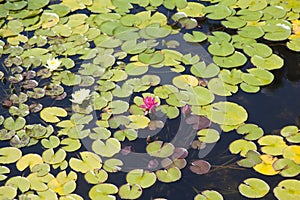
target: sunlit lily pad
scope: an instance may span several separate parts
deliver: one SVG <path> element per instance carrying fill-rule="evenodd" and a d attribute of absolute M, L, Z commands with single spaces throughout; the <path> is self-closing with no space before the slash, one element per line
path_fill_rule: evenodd
<path fill-rule="evenodd" d="M 278 174 L 281 171 L 276 171 L 273 167 L 274 162 L 275 162 L 279 159 L 270 155 L 261 155 L 260 157 L 262 161 L 254 166 L 253 169 L 258 172 L 262 174 L 271 176 L 274 175 Z"/>
<path fill-rule="evenodd" d="M 213 143 L 217 142 L 220 138 L 220 136 L 219 132 L 214 129 L 203 129 L 197 132 L 198 139 L 202 142 L 209 143 Z"/>
<path fill-rule="evenodd" d="M 290 125 L 292 126 L 287 126 L 281 129 L 280 134 L 285 137 L 287 141 L 294 143 L 300 143 L 300 135 L 299 130 L 297 126 L 294 126 Z"/>
<path fill-rule="evenodd" d="M 221 67 L 225 68 L 229 68 L 238 67 L 244 65 L 247 61 L 247 59 L 244 54 L 243 54 L 239 52 L 235 51 L 232 55 L 226 57 L 216 56 L 213 57 L 213 61 L 218 65 Z"/>
<path fill-rule="evenodd" d="M 142 194 L 142 190 L 140 186 L 136 184 L 131 185 L 129 184 L 124 184 L 126 185 L 122 185 L 119 189 L 119 196 L 123 199 L 135 199 L 139 198 Z"/>
<path fill-rule="evenodd" d="M 295 179 L 287 179 L 289 180 L 284 180 L 279 183 L 278 186 L 273 189 L 274 194 L 276 198 L 280 200 L 289 199 L 296 199 L 300 198 L 299 190 L 298 189 L 300 186 L 300 181 Z"/>
<path fill-rule="evenodd" d="M 14 147 L 4 147 L 0 149 L 0 163 L 3 164 L 8 164 L 13 163 L 17 161 L 21 158 L 22 154 L 22 151 Z"/>
<path fill-rule="evenodd" d="M 112 194 L 116 194 L 118 192 L 118 188 L 114 185 L 109 183 L 104 183 L 102 184 L 98 184 L 92 187 L 90 191 L 89 192 L 89 197 L 93 200 L 114 200 L 117 198 Z"/>
<path fill-rule="evenodd" d="M 248 140 L 256 140 L 263 136 L 264 132 L 263 129 L 254 124 L 244 124 L 240 126 L 239 126 L 237 130 L 238 133 L 244 135 L 246 136 L 244 138 Z"/>
<path fill-rule="evenodd" d="M 206 190 L 202 192 L 200 193 L 202 194 L 197 194 L 194 198 L 194 200 L 223 200 L 223 196 L 218 192 L 213 190 Z"/>
<path fill-rule="evenodd" d="M 245 157 L 248 151 L 252 150 L 256 150 L 257 148 L 255 144 L 255 143 L 241 139 L 233 141 L 230 145 L 229 148 L 229 149 L 231 153 L 236 154 L 240 153 L 240 155 Z"/>
<path fill-rule="evenodd" d="M 203 62 L 199 62 L 193 65 L 192 64 L 191 70 L 190 68 L 192 74 L 201 78 L 210 78 L 215 76 L 220 72 L 220 68 L 216 65 L 213 63 L 210 64 L 206 66 L 207 65 Z"/>
<path fill-rule="evenodd" d="M 15 120 L 11 117 L 7 118 L 6 118 L 3 123 L 4 127 L 8 130 L 16 130 L 14 131 L 22 129 L 25 125 L 26 121 L 23 117 L 19 117 Z"/>
<path fill-rule="evenodd" d="M 250 150 L 246 153 L 245 157 L 247 157 L 237 162 L 238 165 L 244 167 L 248 168 L 252 168 L 254 166 L 259 163 L 261 163 L 262 159 L 260 158 L 260 154 L 256 151 Z"/>
<path fill-rule="evenodd" d="M 112 158 L 113 159 L 108 159 L 104 162 L 103 169 L 107 172 L 114 173 L 119 171 L 123 168 L 120 168 L 123 166 L 123 162 L 121 160 Z"/>
<path fill-rule="evenodd" d="M 231 15 L 232 13 L 232 12 L 228 7 L 223 5 L 217 4 L 218 5 L 213 5 L 205 7 L 203 10 L 207 15 L 207 17 L 214 20 L 218 20 L 223 19 Z"/>
<path fill-rule="evenodd" d="M 190 42 L 202 42 L 207 39 L 207 37 L 204 33 L 200 32 L 193 31 L 192 34 L 186 33 L 186 35 L 185 33 L 183 37 L 185 41 Z"/>
<path fill-rule="evenodd" d="M 300 164 L 300 146 L 294 145 L 293 145 L 286 147 L 283 151 L 283 157 L 294 161 L 296 164 Z"/>
<path fill-rule="evenodd" d="M 31 170 L 32 170 L 35 165 L 43 163 L 42 157 L 40 155 L 36 154 L 27 154 L 23 156 L 17 161 L 16 166 L 19 171 L 23 171 L 29 166 Z"/>
<path fill-rule="evenodd" d="M 242 195 L 247 197 L 250 198 L 261 198 L 263 197 L 269 192 L 270 188 L 268 184 L 264 181 L 256 178 L 249 178 L 243 181 L 245 182 L 239 185 L 239 190 Z"/>
<path fill-rule="evenodd" d="M 30 186 L 30 182 L 24 177 L 19 176 L 15 176 L 11 178 L 6 181 L 5 185 L 9 186 L 13 186 L 13 187 L 17 188 L 23 193 L 29 190 Z"/>
<path fill-rule="evenodd" d="M 172 143 L 164 143 L 164 145 L 162 141 L 156 141 L 147 145 L 146 150 L 149 155 L 157 157 L 164 158 L 169 156 L 173 154 L 175 148 Z"/>
<path fill-rule="evenodd" d="M 1 186 L 0 189 L 0 198 L 5 199 L 14 199 L 16 197 L 17 193 L 17 188 L 16 188 L 12 186 Z"/>
<path fill-rule="evenodd" d="M 145 171 L 141 169 L 133 169 L 135 170 L 132 170 L 126 175 L 126 179 L 129 184 L 134 185 L 132 184 L 136 184 L 140 186 L 142 187 L 140 188 L 147 188 L 152 186 L 156 181 L 156 177 L 154 173 L 153 172 Z"/>
<path fill-rule="evenodd" d="M 71 168 L 76 171 L 83 173 L 96 169 L 101 168 L 102 164 L 102 162 L 101 158 L 97 155 L 91 152 L 87 152 L 83 151 L 84 152 L 80 152 L 81 158 L 81 160 L 76 158 L 71 158 L 69 162 Z"/>
<path fill-rule="evenodd" d="M 41 118 L 47 122 L 55 123 L 60 121 L 61 120 L 57 117 L 65 117 L 67 116 L 67 112 L 62 108 L 58 107 L 47 107 L 49 108 L 44 108 L 41 112 L 40 114 Z"/>
<path fill-rule="evenodd" d="M 273 54 L 272 55 L 266 58 L 264 58 L 260 56 L 255 55 L 251 58 L 251 62 L 256 66 L 263 69 L 270 70 L 278 69 L 282 67 L 284 63 L 283 59 L 278 56 L 279 55 Z"/>
<path fill-rule="evenodd" d="M 85 173 L 84 177 L 87 182 L 91 184 L 97 184 L 105 182 L 108 178 L 108 175 L 106 171 L 97 169 L 93 169 L 95 170 L 87 171 L 89 172 Z"/>
<path fill-rule="evenodd" d="M 287 145 L 281 136 L 273 135 L 268 135 L 261 137 L 258 141 L 258 143 L 262 146 L 261 151 L 267 154 L 274 155 L 281 155 L 283 154 L 283 150 L 287 147 Z"/>
<path fill-rule="evenodd" d="M 113 138 L 109 138 L 104 142 L 100 140 L 97 140 L 93 142 L 92 147 L 93 151 L 98 154 L 105 157 L 111 157 L 117 153 L 121 150 L 121 145 L 119 141 L 117 139 Z"/>
<path fill-rule="evenodd" d="M 156 173 L 157 179 L 162 182 L 167 183 L 178 181 L 181 177 L 181 172 L 177 167 L 173 167 L 168 169 L 162 170 L 157 170 Z"/>
<path fill-rule="evenodd" d="M 53 149 L 48 149 L 44 151 L 42 155 L 43 161 L 49 164 L 58 164 L 64 161 L 64 160 L 66 156 L 66 152 L 62 149 L 60 149 L 55 152 L 54 151 Z"/>
<path fill-rule="evenodd" d="M 273 167 L 276 171 L 280 171 L 280 175 L 284 177 L 294 177 L 300 174 L 300 166 L 298 165 L 292 160 L 285 158 L 281 158 L 283 159 L 278 159 L 277 161 L 273 163 Z"/>

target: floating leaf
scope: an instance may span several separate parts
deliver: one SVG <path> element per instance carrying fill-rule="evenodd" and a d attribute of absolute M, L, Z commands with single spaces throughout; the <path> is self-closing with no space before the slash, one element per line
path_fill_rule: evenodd
<path fill-rule="evenodd" d="M 246 153 L 245 157 L 247 158 L 241 160 L 237 162 L 238 165 L 243 167 L 250 168 L 251 168 L 257 164 L 262 162 L 261 157 L 260 159 L 260 154 L 256 151 L 250 150 Z"/>
<path fill-rule="evenodd" d="M 121 150 L 121 145 L 119 141 L 117 139 L 113 138 L 108 138 L 105 143 L 103 141 L 99 140 L 95 140 L 92 145 L 92 148 L 94 152 L 102 156 L 107 157 L 111 157 L 117 153 Z"/>
<path fill-rule="evenodd" d="M 198 79 L 193 76 L 189 75 L 179 75 L 181 76 L 177 76 L 173 78 L 173 81 L 172 81 L 175 86 L 181 89 L 185 89 L 191 86 L 197 86 L 198 84 Z"/>
<path fill-rule="evenodd" d="M 112 158 L 113 159 L 109 159 L 104 162 L 103 169 L 108 172 L 114 173 L 117 172 L 121 170 L 121 165 L 122 167 L 123 163 L 121 160 Z"/>
<path fill-rule="evenodd" d="M 280 175 L 284 177 L 294 177 L 300 174 L 300 166 L 298 165 L 292 160 L 284 158 L 280 159 L 279 159 L 273 163 L 273 166 L 274 170 L 279 171 L 280 171 Z"/>
<path fill-rule="evenodd" d="M 9 130 L 13 130 L 16 131 L 21 129 L 25 126 L 26 122 L 26 121 L 23 117 L 19 117 L 15 120 L 11 117 L 7 118 L 6 118 L 3 123 L 5 129 Z"/>
<path fill-rule="evenodd" d="M 135 199 L 139 198 L 142 194 L 142 190 L 140 186 L 136 184 L 132 185 L 128 184 L 124 184 L 126 185 L 122 185 L 119 189 L 119 196 L 123 199 Z"/>
<path fill-rule="evenodd" d="M 243 73 L 241 77 L 243 81 L 247 83 L 248 85 L 257 86 L 262 86 L 270 84 L 274 79 L 274 75 L 270 72 L 264 69 L 263 69 L 254 68 L 246 70 L 250 73 Z"/>
<path fill-rule="evenodd" d="M 211 167 L 210 163 L 206 161 L 202 160 L 197 160 L 195 161 L 194 161 L 191 163 L 190 170 L 195 173 L 197 174 L 201 174 L 200 175 L 208 173 Z"/>
<path fill-rule="evenodd" d="M 202 42 L 207 39 L 207 37 L 204 33 L 195 31 L 192 31 L 192 34 L 186 33 L 183 35 L 183 39 L 187 42 Z"/>
<path fill-rule="evenodd" d="M 91 184 L 96 184 L 103 183 L 108 179 L 108 175 L 106 171 L 98 169 L 94 169 L 94 170 L 89 171 L 86 173 L 85 173 L 84 177 L 87 182 Z"/>
<path fill-rule="evenodd" d="M 287 141 L 294 143 L 300 143 L 300 135 L 299 130 L 297 126 L 285 126 L 285 127 L 281 129 L 280 134 L 285 137 Z"/>
<path fill-rule="evenodd" d="M 97 155 L 91 152 L 83 151 L 84 152 L 80 152 L 81 160 L 76 158 L 71 158 L 69 162 L 71 168 L 76 171 L 83 173 L 87 173 L 88 171 L 92 171 L 92 170 L 101 168 L 102 164 L 102 162 L 101 158 Z"/>
<path fill-rule="evenodd" d="M 22 151 L 17 148 L 13 147 L 4 147 L 0 149 L 0 163 L 3 164 L 8 164 L 13 163 L 17 161 L 21 158 L 22 154 Z"/>
<path fill-rule="evenodd" d="M 219 132 L 214 129 L 203 129 L 197 132 L 198 139 L 202 142 L 209 143 L 213 143 L 217 142 L 220 138 L 220 136 Z"/>
<path fill-rule="evenodd" d="M 172 143 L 164 143 L 164 145 L 162 141 L 156 141 L 147 145 L 146 150 L 149 155 L 157 157 L 164 158 L 169 156 L 173 154 L 175 148 Z"/>
<path fill-rule="evenodd" d="M 240 126 L 239 126 L 237 130 L 238 133 L 244 135 L 246 136 L 244 138 L 248 140 L 256 140 L 263 136 L 264 132 L 263 129 L 254 124 L 244 124 Z"/>
<path fill-rule="evenodd" d="M 202 192 L 200 193 L 202 194 L 197 194 L 194 198 L 194 200 L 223 200 L 223 198 L 221 194 L 216 191 L 212 190 L 206 190 Z"/>
<path fill-rule="evenodd" d="M 31 10 L 36 10 L 41 8 L 47 5 L 48 3 L 49 5 L 50 0 L 42 0 L 38 1 L 32 0 L 28 0 L 28 6 L 27 8 Z"/>
<path fill-rule="evenodd" d="M 205 63 L 206 62 L 199 62 L 193 65 L 192 64 L 191 70 L 190 68 L 192 74 L 201 78 L 210 78 L 215 76 L 220 73 L 220 68 L 216 65 L 213 63 L 210 64 L 206 66 Z"/>
<path fill-rule="evenodd" d="M 300 186 L 300 181 L 295 179 L 287 179 L 289 180 L 284 180 L 279 183 L 278 186 L 273 189 L 274 194 L 276 198 L 281 200 L 288 199 L 296 199 L 300 198 L 299 190 L 298 189 Z"/>
<path fill-rule="evenodd" d="M 104 184 L 98 184 L 92 187 L 90 191 L 89 192 L 89 197 L 93 200 L 115 200 L 116 198 L 116 197 L 112 195 L 115 194 L 118 192 L 118 188 L 115 185 L 107 183 L 102 183 Z"/>
<path fill-rule="evenodd" d="M 262 161 L 262 162 L 257 164 L 252 168 L 256 171 L 262 174 L 272 176 L 270 175 L 275 175 L 279 173 L 280 171 L 275 171 L 272 165 L 278 160 L 277 158 L 270 155 L 261 155 L 260 157 Z"/>
<path fill-rule="evenodd" d="M 220 56 L 228 56 L 234 53 L 235 49 L 232 44 L 231 44 L 228 42 L 223 42 L 221 43 L 212 43 L 208 48 L 209 53 L 213 54 L 211 55 Z"/>
<path fill-rule="evenodd" d="M 280 69 L 283 65 L 284 63 L 283 59 L 278 56 L 274 54 L 272 54 L 272 55 L 266 58 L 264 58 L 260 56 L 255 55 L 251 58 L 251 62 L 256 66 L 259 68 L 265 69 L 268 70 Z"/>
<path fill-rule="evenodd" d="M 55 151 L 52 149 L 48 149 L 44 151 L 42 155 L 43 161 L 49 164 L 58 164 L 64 161 L 64 160 L 66 156 L 66 152 L 62 149 L 57 150 L 57 152 L 53 152 Z"/>
<path fill-rule="evenodd" d="M 147 171 L 140 169 L 133 169 L 135 170 L 131 170 L 126 176 L 126 180 L 129 184 L 134 185 L 132 184 L 136 184 L 140 186 L 142 187 L 140 188 L 148 188 L 152 186 L 156 181 L 156 177 L 154 173 L 152 172 Z"/>
<path fill-rule="evenodd" d="M 61 120 L 57 117 L 65 117 L 67 116 L 67 112 L 62 108 L 58 107 L 46 107 L 48 108 L 44 108 L 40 113 L 41 118 L 47 122 L 54 123 L 58 122 Z"/>
<path fill-rule="evenodd" d="M 289 146 L 285 148 L 284 147 L 283 153 L 283 157 L 289 159 L 293 161 L 297 164 L 300 164 L 300 146 L 294 145 L 290 145 L 292 146 Z"/>
<path fill-rule="evenodd" d="M 141 115 L 129 115 L 128 118 L 130 121 L 130 123 L 126 125 L 127 128 L 134 129 L 142 129 L 147 127 L 150 122 L 150 119 L 145 116 Z"/>
<path fill-rule="evenodd" d="M 216 20 L 220 20 L 225 18 L 231 15 L 232 13 L 231 9 L 230 9 L 226 6 L 219 4 L 215 5 L 213 5 L 205 7 L 203 10 L 207 15 L 208 18 L 211 19 Z"/>
<path fill-rule="evenodd" d="M 283 153 L 283 151 L 287 146 L 285 142 L 281 136 L 273 135 L 268 135 L 261 137 L 258 141 L 258 143 L 262 146 L 261 151 L 267 154 L 274 155 L 282 155 Z"/>
<path fill-rule="evenodd" d="M 255 143 L 241 139 L 233 141 L 230 145 L 229 148 L 229 149 L 231 153 L 236 154 L 240 153 L 241 155 L 241 156 L 245 157 L 248 151 L 252 150 L 256 150 L 257 148 L 255 144 Z"/>
<path fill-rule="evenodd" d="M 178 181 L 181 177 L 181 172 L 177 167 L 173 167 L 168 169 L 162 170 L 157 170 L 156 173 L 157 179 L 162 182 L 167 183 Z"/>
<path fill-rule="evenodd" d="M 10 186 L 1 186 L 0 189 L 0 198 L 3 199 L 14 199 L 16 197 L 17 193 L 17 188 Z"/>
<path fill-rule="evenodd" d="M 244 54 L 243 54 L 239 52 L 235 51 L 232 55 L 226 57 L 214 56 L 213 59 L 214 62 L 221 67 L 226 68 L 231 68 L 238 67 L 244 65 L 247 61 L 247 59 Z"/>
<path fill-rule="evenodd" d="M 245 182 L 239 185 L 239 190 L 242 195 L 247 197 L 250 198 L 261 198 L 263 197 L 269 192 L 270 188 L 268 184 L 264 181 L 256 178 L 249 178 L 243 181 Z"/>
<path fill-rule="evenodd" d="M 43 161 L 40 155 L 36 154 L 34 154 L 30 153 L 32 154 L 27 154 L 21 157 L 16 164 L 16 166 L 19 171 L 23 171 L 28 167 L 30 167 L 30 170 L 32 170 L 34 166 L 39 164 L 43 163 Z"/>
<path fill-rule="evenodd" d="M 23 193 L 29 190 L 30 188 L 30 183 L 27 178 L 19 176 L 15 176 L 6 181 L 5 185 L 10 186 L 12 186 L 18 189 Z"/>

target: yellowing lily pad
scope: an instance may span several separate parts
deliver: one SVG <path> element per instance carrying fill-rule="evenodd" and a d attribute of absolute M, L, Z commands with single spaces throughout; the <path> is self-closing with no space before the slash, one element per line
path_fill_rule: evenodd
<path fill-rule="evenodd" d="M 274 162 L 278 160 L 279 159 L 270 155 L 261 155 L 260 157 L 262 161 L 262 162 L 257 164 L 252 168 L 256 171 L 262 174 L 271 176 L 274 175 L 278 174 L 281 171 L 278 171 L 274 170 L 273 166 L 272 166 Z"/>
<path fill-rule="evenodd" d="M 56 107 L 47 107 L 49 108 L 44 108 L 40 113 L 41 118 L 47 122 L 54 123 L 58 122 L 61 120 L 57 117 L 65 117 L 67 116 L 67 112 L 62 108 Z"/>
<path fill-rule="evenodd" d="M 15 187 L 9 186 L 1 186 L 0 189 L 0 198 L 3 199 L 14 199 L 16 197 L 17 193 L 17 189 Z"/>
<path fill-rule="evenodd" d="M 198 79 L 193 76 L 189 75 L 179 75 L 181 76 L 177 76 L 173 78 L 173 81 L 172 81 L 175 86 L 181 89 L 185 89 L 191 86 L 197 86 L 198 84 Z"/>
<path fill-rule="evenodd" d="M 294 145 L 293 145 L 286 147 L 283 151 L 283 157 L 294 161 L 296 164 L 300 164 L 300 146 Z"/>
<path fill-rule="evenodd" d="M 108 175 L 106 171 L 97 169 L 93 169 L 95 170 L 89 171 L 86 173 L 85 173 L 84 177 L 87 182 L 91 184 L 97 184 L 105 182 L 108 178 Z"/>
<path fill-rule="evenodd" d="M 42 155 L 43 161 L 49 164 L 58 164 L 64 161 L 66 157 L 66 152 L 62 149 L 58 149 L 55 153 L 53 149 L 48 149 L 44 151 Z"/>

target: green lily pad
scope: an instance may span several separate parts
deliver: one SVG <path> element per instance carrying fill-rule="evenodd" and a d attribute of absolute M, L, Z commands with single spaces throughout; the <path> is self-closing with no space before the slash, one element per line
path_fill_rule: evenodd
<path fill-rule="evenodd" d="M 17 161 L 21 158 L 22 154 L 22 151 L 17 148 L 13 147 L 4 147 L 0 149 L 0 163 L 3 164 L 8 164 L 13 163 Z"/>
<path fill-rule="evenodd" d="M 224 5 L 218 4 L 214 5 L 213 5 L 205 7 L 202 11 L 207 14 L 207 18 L 215 20 L 220 20 L 225 18 L 231 15 L 232 13 L 231 9 L 228 7 Z"/>
<path fill-rule="evenodd" d="M 222 195 L 218 192 L 213 190 L 206 190 L 202 192 L 200 193 L 202 194 L 197 194 L 194 198 L 194 200 L 223 200 L 223 199 Z"/>
<path fill-rule="evenodd" d="M 284 177 L 294 177 L 300 174 L 300 166 L 298 165 L 292 160 L 284 158 L 280 158 L 282 159 L 279 159 L 273 163 L 273 168 L 278 171 L 280 171 L 280 175 Z"/>
<path fill-rule="evenodd" d="M 219 95 L 220 96 L 230 96 L 238 91 L 238 87 L 235 85 L 228 84 L 223 82 L 220 78 L 213 78 L 208 82 L 208 86 L 209 90 L 215 94 Z"/>
<path fill-rule="evenodd" d="M 41 140 L 41 145 L 42 143 L 43 147 L 50 149 L 48 148 L 54 148 L 58 147 L 60 143 L 60 139 L 58 137 L 54 136 L 50 136 L 49 139 L 45 139 Z"/>
<path fill-rule="evenodd" d="M 27 8 L 31 10 L 36 10 L 41 8 L 49 4 L 50 0 L 42 0 L 38 1 L 32 0 L 28 0 L 28 6 Z"/>
<path fill-rule="evenodd" d="M 228 56 L 234 53 L 235 49 L 232 44 L 231 44 L 228 42 L 223 42 L 221 43 L 212 43 L 208 48 L 209 53 L 213 54 L 211 55 L 220 56 Z"/>
<path fill-rule="evenodd" d="M 237 164 L 240 166 L 248 168 L 251 168 L 258 164 L 262 162 L 261 157 L 260 159 L 260 155 L 257 151 L 249 150 L 246 154 L 244 159 L 238 161 Z"/>
<path fill-rule="evenodd" d="M 300 146 L 294 145 L 290 145 L 292 146 L 289 146 L 285 148 L 284 147 L 283 153 L 283 157 L 289 159 L 293 161 L 297 164 L 300 164 Z"/>
<path fill-rule="evenodd" d="M 10 186 L 12 186 L 18 189 L 23 193 L 29 190 L 30 188 L 30 182 L 24 177 L 19 176 L 15 176 L 11 178 L 6 181 L 5 185 Z"/>
<path fill-rule="evenodd" d="M 128 172 L 128 174 L 126 176 L 126 180 L 129 184 L 133 185 L 136 184 L 140 186 L 142 188 L 148 188 L 152 186 L 156 181 L 156 177 L 154 173 L 152 172 L 147 171 L 140 169 L 135 169 Z"/>
<path fill-rule="evenodd" d="M 258 142 L 262 147 L 261 146 L 261 151 L 267 154 L 272 155 L 281 155 L 283 154 L 283 150 L 287 147 L 287 145 L 281 136 L 273 135 L 268 135 L 261 137 L 258 141 Z"/>
<path fill-rule="evenodd" d="M 291 25 L 288 21 L 282 20 L 268 20 L 265 26 L 263 26 L 263 29 L 266 33 L 263 38 L 271 41 L 281 41 L 287 39 L 291 34 Z"/>
<path fill-rule="evenodd" d="M 202 78 L 210 78 L 215 76 L 220 73 L 220 68 L 216 65 L 213 63 L 210 64 L 206 66 L 207 65 L 203 62 L 199 62 L 195 64 L 190 68 L 191 73 L 196 76 Z"/>
<path fill-rule="evenodd" d="M 129 184 L 124 184 L 126 185 L 122 185 L 119 189 L 119 196 L 123 199 L 135 199 L 139 198 L 142 194 L 142 190 L 140 186 L 136 184 L 131 185 Z"/>
<path fill-rule="evenodd" d="M 238 133 L 242 135 L 246 135 L 243 137 L 248 140 L 256 140 L 260 138 L 264 135 L 264 133 L 263 129 L 254 124 L 244 124 L 240 126 L 239 126 L 237 130 L 237 134 Z"/>
<path fill-rule="evenodd" d="M 197 132 L 198 139 L 202 142 L 209 143 L 213 143 L 217 142 L 220 138 L 220 136 L 219 132 L 214 129 L 203 129 Z"/>
<path fill-rule="evenodd" d="M 242 19 L 239 17 L 233 16 L 229 16 L 231 17 L 227 17 L 226 20 L 227 21 L 223 21 L 221 22 L 223 26 L 227 27 L 225 28 L 237 29 L 245 26 L 247 22 L 245 21 L 247 20 Z"/>
<path fill-rule="evenodd" d="M 242 139 L 239 139 L 234 141 L 230 144 L 229 149 L 231 153 L 236 154 L 240 153 L 241 156 L 245 157 L 248 151 L 252 150 L 256 150 L 257 148 L 255 144 L 254 142 L 253 144 L 253 142 Z"/>
<path fill-rule="evenodd" d="M 289 199 L 296 199 L 300 198 L 300 194 L 298 189 L 300 186 L 300 181 L 295 179 L 287 179 L 289 180 L 284 180 L 279 183 L 273 190 L 275 197 L 280 200 Z"/>
<path fill-rule="evenodd" d="M 3 123 L 5 129 L 10 130 L 14 130 L 16 131 L 21 129 L 25 126 L 26 122 L 26 121 L 23 117 L 19 117 L 15 120 L 11 117 L 7 118 L 6 118 Z"/>
<path fill-rule="evenodd" d="M 103 141 L 99 140 L 95 140 L 92 145 L 92 148 L 94 152 L 102 156 L 107 157 L 111 157 L 116 154 L 121 150 L 121 145 L 119 141 L 117 139 L 113 138 L 110 138 L 106 140 L 105 143 Z"/>
<path fill-rule="evenodd" d="M 198 85 L 198 79 L 196 77 L 189 75 L 179 75 L 181 76 L 177 76 L 173 78 L 173 81 L 172 81 L 175 86 L 181 89 L 186 89 L 190 87 L 190 86 L 194 86 L 193 87 Z"/>
<path fill-rule="evenodd" d="M 244 65 L 247 61 L 247 59 L 244 54 L 243 54 L 239 52 L 235 51 L 232 55 L 226 57 L 216 56 L 213 57 L 213 61 L 218 65 L 221 67 L 226 68 L 231 68 L 238 67 Z"/>
<path fill-rule="evenodd" d="M 154 89 L 154 94 L 160 98 L 163 99 L 169 98 L 168 97 L 170 94 L 178 92 L 178 89 L 172 85 L 162 85 L 164 86 L 159 86 Z"/>
<path fill-rule="evenodd" d="M 32 170 L 34 166 L 39 164 L 43 163 L 43 161 L 40 155 L 36 154 L 27 154 L 23 156 L 17 161 L 16 166 L 19 171 L 23 171 L 28 167 L 30 167 L 30 170 Z"/>
<path fill-rule="evenodd" d="M 65 117 L 67 116 L 67 112 L 62 108 L 58 107 L 46 107 L 48 108 L 44 108 L 40 113 L 41 118 L 47 122 L 55 123 L 60 121 L 61 120 L 57 117 Z"/>
<path fill-rule="evenodd" d="M 87 182 L 91 184 L 98 184 L 103 183 L 108 179 L 108 175 L 106 171 L 97 169 L 93 169 L 95 170 L 87 171 L 89 172 L 85 173 L 84 177 Z"/>
<path fill-rule="evenodd" d="M 270 72 L 264 69 L 253 68 L 246 70 L 250 73 L 243 73 L 241 77 L 243 81 L 249 85 L 256 86 L 262 86 L 270 84 L 274 79 L 274 75 Z"/>
<path fill-rule="evenodd" d="M 175 148 L 172 143 L 164 143 L 164 145 L 162 141 L 156 141 L 147 145 L 146 149 L 147 153 L 151 156 L 163 158 L 165 158 L 173 154 Z"/>
<path fill-rule="evenodd" d="M 114 200 L 117 198 L 112 194 L 116 194 L 118 192 L 118 188 L 115 185 L 107 183 L 102 183 L 104 184 L 98 184 L 92 187 L 90 191 L 89 192 L 89 197 L 93 200 Z"/>
<path fill-rule="evenodd" d="M 247 197 L 250 198 L 261 198 L 263 197 L 269 192 L 270 188 L 268 184 L 264 181 L 256 178 L 249 178 L 243 181 L 245 182 L 239 185 L 239 190 L 242 195 Z"/>
<path fill-rule="evenodd" d="M 151 37 L 154 38 L 163 38 L 167 36 L 171 33 L 171 28 L 168 26 L 161 26 L 158 24 L 150 24 L 152 25 L 148 25 L 145 29 L 146 34 Z"/>
<path fill-rule="evenodd" d="M 291 39 L 288 43 L 287 41 L 287 47 L 292 50 L 298 52 L 300 51 L 300 38 L 293 38 L 295 39 Z"/>
<path fill-rule="evenodd" d="M 265 9 L 263 8 L 267 7 L 268 3 L 266 0 L 253 0 L 249 1 L 245 0 L 241 0 L 237 3 L 240 8 L 244 9 L 246 8 L 251 11 L 255 11 Z"/>
<path fill-rule="evenodd" d="M 1 186 L 0 189 L 0 198 L 3 199 L 14 199 L 17 195 L 17 188 L 16 188 L 12 186 Z"/>
<path fill-rule="evenodd" d="M 116 101 L 111 101 L 108 105 L 108 106 L 110 109 L 113 115 L 114 114 L 121 114 L 127 111 L 129 107 L 129 104 L 127 102 L 119 100 L 114 100 Z"/>
<path fill-rule="evenodd" d="M 285 127 L 281 129 L 280 134 L 285 137 L 286 140 L 292 143 L 300 143 L 300 135 L 299 130 L 297 126 L 293 126 L 291 125 L 289 126 L 285 126 Z"/>
<path fill-rule="evenodd" d="M 243 49 L 246 54 L 251 57 L 255 55 L 260 56 L 264 58 L 266 58 L 272 55 L 272 49 L 268 46 L 264 44 L 258 43 L 253 43 L 255 44 L 251 44 L 244 47 Z"/>
<path fill-rule="evenodd" d="M 49 164 L 58 164 L 64 161 L 66 157 L 66 152 L 62 149 L 58 149 L 55 153 L 53 149 L 48 149 L 44 151 L 42 155 L 43 161 Z"/>
<path fill-rule="evenodd" d="M 187 15 L 185 16 L 194 17 L 202 17 L 204 15 L 203 10 L 205 7 L 205 6 L 199 3 L 193 2 L 188 2 L 186 7 L 185 7 L 182 9 L 177 9 L 179 13 L 180 12 L 184 13 Z"/>
<path fill-rule="evenodd" d="M 183 35 L 183 39 L 187 42 L 202 42 L 207 39 L 207 35 L 201 32 L 195 31 L 193 31 L 192 34 L 186 33 Z"/>
<path fill-rule="evenodd" d="M 138 136 L 137 130 L 136 132 L 134 129 L 125 129 L 123 130 L 119 130 L 114 133 L 114 137 L 120 141 L 124 141 L 126 137 L 129 141 L 135 140 Z"/>
<path fill-rule="evenodd" d="M 91 152 L 83 151 L 84 152 L 80 152 L 81 160 L 76 158 L 71 158 L 69 162 L 71 168 L 76 171 L 83 173 L 87 173 L 88 171 L 92 171 L 92 170 L 101 168 L 102 164 L 102 162 L 101 158 L 97 155 Z"/>
<path fill-rule="evenodd" d="M 107 172 L 113 173 L 117 172 L 121 170 L 121 165 L 122 167 L 123 163 L 121 160 L 112 158 L 113 159 L 109 159 L 104 162 L 103 169 Z"/>
<path fill-rule="evenodd" d="M 9 174 L 10 173 L 10 169 L 9 168 L 4 166 L 0 166 L 0 181 L 2 181 L 6 179 L 7 177 L 7 176 L 3 174 Z"/>
<path fill-rule="evenodd" d="M 226 125 L 236 125 L 241 124 L 248 119 L 248 115 L 246 111 L 243 107 L 242 107 L 235 103 L 229 102 L 218 102 L 207 106 L 203 107 L 200 113 L 202 113 L 207 116 L 210 120 L 216 123 Z M 192 111 L 194 112 L 193 108 L 192 106 Z M 197 110 L 194 111 L 197 113 Z"/>
<path fill-rule="evenodd" d="M 159 106 L 157 109 L 157 111 L 160 111 L 167 115 L 167 116 L 169 119 L 173 119 L 177 117 L 178 117 L 179 113 L 179 109 L 177 107 L 165 105 L 161 105 L 163 106 Z"/>
<path fill-rule="evenodd" d="M 242 28 L 238 31 L 238 33 L 239 35 L 246 38 L 256 39 L 261 37 L 265 34 L 264 30 L 260 27 L 256 26 L 247 26 Z"/>
<path fill-rule="evenodd" d="M 211 43 L 216 43 L 229 42 L 231 39 L 231 35 L 227 34 L 229 33 L 219 31 L 215 31 L 211 33 L 214 35 L 212 36 L 208 36 L 208 41 Z"/>
<path fill-rule="evenodd" d="M 156 175 L 158 180 L 165 183 L 169 183 L 177 181 L 181 178 L 181 171 L 176 167 L 171 167 L 171 168 L 163 170 L 158 170 L 156 171 Z"/>
<path fill-rule="evenodd" d="M 273 18 L 278 19 L 282 18 L 286 15 L 286 11 L 283 7 L 279 6 L 267 6 L 263 11 L 264 15 L 268 15 L 272 17 Z"/>
<path fill-rule="evenodd" d="M 250 93 L 257 93 L 260 89 L 260 87 L 251 85 L 248 84 L 243 82 L 243 83 L 240 84 L 240 88 L 245 92 Z"/>
<path fill-rule="evenodd" d="M 141 115 L 129 115 L 128 118 L 130 121 L 130 123 L 126 125 L 125 124 L 126 128 L 135 129 L 142 129 L 147 127 L 150 122 L 150 119 L 145 116 Z"/>

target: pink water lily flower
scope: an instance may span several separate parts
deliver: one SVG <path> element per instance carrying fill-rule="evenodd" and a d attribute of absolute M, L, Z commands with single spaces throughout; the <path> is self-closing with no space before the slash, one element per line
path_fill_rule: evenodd
<path fill-rule="evenodd" d="M 144 104 L 142 105 L 140 105 L 140 107 L 146 109 L 145 114 L 148 114 L 150 111 L 155 109 L 155 107 L 156 107 L 160 104 L 157 102 L 155 102 L 155 98 L 154 97 L 150 97 L 148 96 L 143 99 Z"/>

